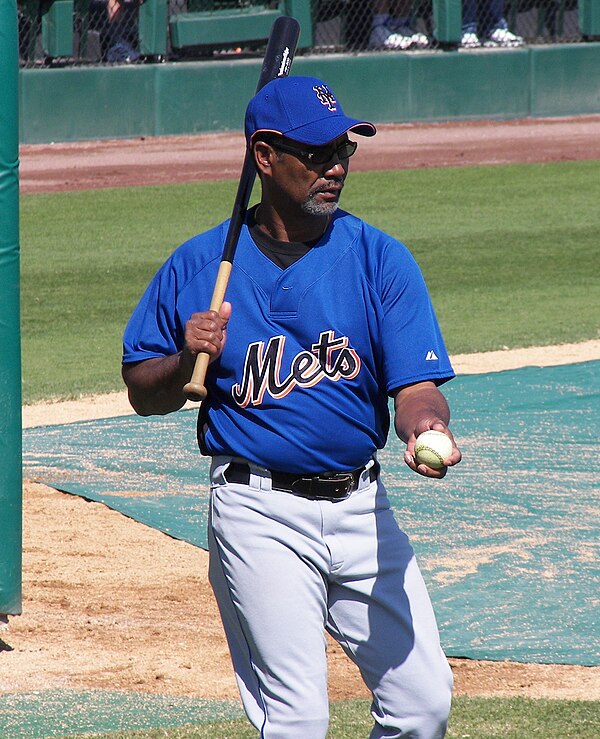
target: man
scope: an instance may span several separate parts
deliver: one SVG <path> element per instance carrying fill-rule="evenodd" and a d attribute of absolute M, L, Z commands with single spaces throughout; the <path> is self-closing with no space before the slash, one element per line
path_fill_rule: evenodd
<path fill-rule="evenodd" d="M 430 601 L 408 540 L 394 521 L 375 455 L 385 444 L 389 426 L 388 397 L 393 395 L 395 431 L 407 444 L 405 461 L 415 473 L 438 479 L 462 457 L 456 445 L 441 471 L 414 463 L 415 436 L 431 427 L 449 433 L 449 407 L 437 386 L 454 376 L 420 271 L 403 244 L 337 207 L 356 144 L 347 135 L 374 136 L 375 126 L 346 116 L 329 86 L 314 77 L 288 77 L 268 83 L 248 104 L 245 129 L 263 190 L 259 206 L 251 209 L 241 234 L 225 302 L 218 312 L 202 310 L 210 299 L 226 232 L 226 223 L 191 239 L 174 253 L 151 282 L 125 331 L 123 373 L 134 409 L 142 415 L 170 413 L 185 404 L 183 390 L 199 352 L 208 352 L 211 359 L 206 382 L 208 396 L 199 413 L 198 430 L 201 452 L 211 456 L 210 578 L 220 609 L 245 710 L 262 737 L 270 739 L 319 739 L 326 736 L 328 721 L 325 628 L 357 664 L 373 695 L 374 737 L 442 737 L 445 732 L 451 696 L 451 673 L 442 651 Z"/>

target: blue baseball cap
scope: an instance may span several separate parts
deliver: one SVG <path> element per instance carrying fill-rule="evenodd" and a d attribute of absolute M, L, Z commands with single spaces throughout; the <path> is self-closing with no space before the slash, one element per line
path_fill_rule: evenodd
<path fill-rule="evenodd" d="M 246 110 L 245 125 L 246 141 L 250 145 L 256 132 L 274 132 L 298 142 L 315 146 L 322 146 L 334 140 L 350 130 L 359 135 L 372 136 L 377 132 L 373 124 L 345 116 L 341 105 L 327 84 L 318 78 L 303 76 L 290 76 L 278 78 L 266 84 L 250 101 Z"/>

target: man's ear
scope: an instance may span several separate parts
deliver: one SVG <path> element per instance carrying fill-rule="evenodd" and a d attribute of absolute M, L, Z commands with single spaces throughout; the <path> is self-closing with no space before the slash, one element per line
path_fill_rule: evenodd
<path fill-rule="evenodd" d="M 258 140 L 253 143 L 253 152 L 255 164 L 258 172 L 261 173 L 270 173 L 272 162 L 276 155 L 276 153 L 272 146 L 261 140 Z"/>

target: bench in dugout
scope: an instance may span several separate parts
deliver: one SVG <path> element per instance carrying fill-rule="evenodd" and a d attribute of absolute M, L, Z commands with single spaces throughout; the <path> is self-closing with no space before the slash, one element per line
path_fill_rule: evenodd
<path fill-rule="evenodd" d="M 312 46 L 312 30 L 311 3 L 306 0 L 285 0 L 281 2 L 258 2 L 250 0 L 243 2 L 223 2 L 207 0 L 188 0 L 185 11 L 170 15 L 169 22 L 170 43 L 173 50 L 179 52 L 192 48 L 219 49 L 259 46 L 267 40 L 272 26 L 277 17 L 284 15 L 295 17 L 300 24 L 301 30 L 299 48 L 308 48 Z"/>
<path fill-rule="evenodd" d="M 168 36 L 174 52 L 201 47 L 208 49 L 261 45 L 267 40 L 274 20 L 281 15 L 294 16 L 301 24 L 300 48 L 309 48 L 312 44 L 311 4 L 305 0 L 287 0 L 280 2 L 210 2 L 206 0 L 188 0 L 185 11 L 169 15 L 169 0 L 141 0 L 138 15 L 138 37 L 140 54 L 148 60 L 165 58 L 168 52 Z M 26 62 L 33 62 L 41 51 L 45 61 L 61 58 L 86 58 L 87 37 L 90 15 L 90 0 L 19 0 L 19 13 L 21 21 L 20 41 L 21 57 Z M 74 29 L 76 17 L 78 21 L 79 46 L 76 50 Z"/>

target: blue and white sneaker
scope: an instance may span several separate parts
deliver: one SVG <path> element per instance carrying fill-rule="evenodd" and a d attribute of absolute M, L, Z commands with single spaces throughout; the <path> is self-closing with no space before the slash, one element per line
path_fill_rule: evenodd
<path fill-rule="evenodd" d="M 483 45 L 486 47 L 492 47 L 514 48 L 522 46 L 525 43 L 524 38 L 514 34 L 510 30 L 503 28 L 497 28 L 490 32 L 486 40 Z"/>
<path fill-rule="evenodd" d="M 478 48 L 482 46 L 482 43 L 478 36 L 475 32 L 463 32 L 460 43 L 460 48 Z"/>

